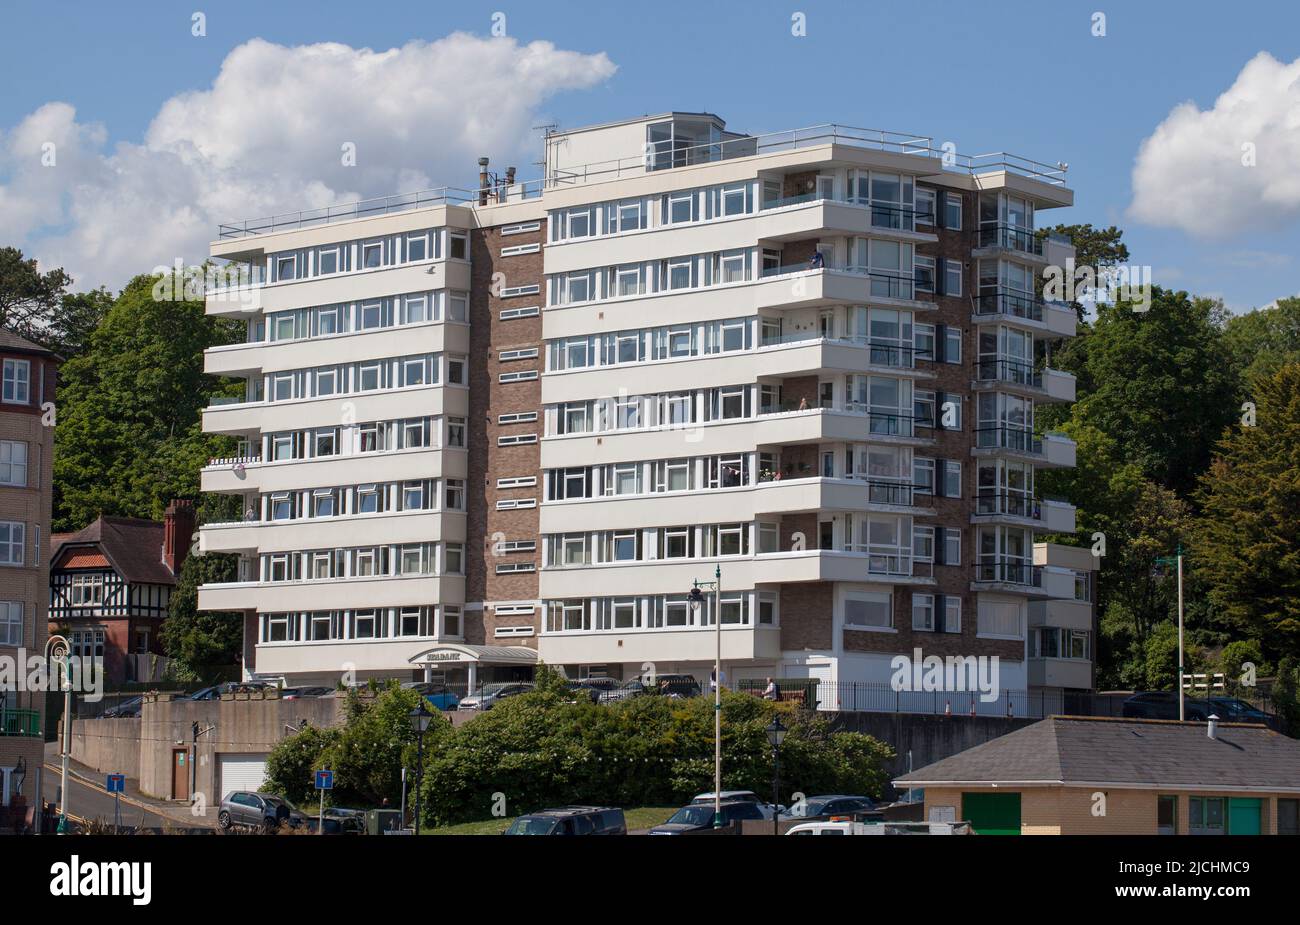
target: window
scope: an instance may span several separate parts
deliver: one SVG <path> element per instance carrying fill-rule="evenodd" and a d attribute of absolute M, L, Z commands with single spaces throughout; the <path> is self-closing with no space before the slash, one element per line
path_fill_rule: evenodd
<path fill-rule="evenodd" d="M 936 258 L 918 255 L 914 259 L 914 271 L 915 289 L 919 292 L 933 293 L 935 289 Z"/>
<path fill-rule="evenodd" d="M 943 361 L 952 364 L 961 364 L 962 332 L 960 328 L 954 327 L 946 327 L 943 348 Z"/>
<path fill-rule="evenodd" d="M 463 479 L 447 479 L 445 485 L 445 510 L 464 510 L 465 504 L 465 483 Z"/>
<path fill-rule="evenodd" d="M 0 484 L 23 487 L 27 486 L 27 443 L 22 441 L 15 441 L 3 440 L 0 444 Z"/>
<path fill-rule="evenodd" d="M 915 208 L 916 214 L 915 219 L 918 224 L 935 225 L 935 213 L 936 195 L 934 190 L 917 187 L 915 191 Z"/>
<path fill-rule="evenodd" d="M 951 230 L 961 230 L 963 226 L 963 217 L 962 200 L 960 196 L 949 191 L 945 196 L 944 227 Z"/>
<path fill-rule="evenodd" d="M 1178 797 L 1171 795 L 1159 795 L 1157 806 L 1157 835 L 1177 835 L 1177 809 Z M 1281 819 L 1279 815 L 1279 834 L 1283 834 L 1280 825 Z"/>
<path fill-rule="evenodd" d="M 271 496 L 271 520 L 287 520 L 292 518 L 293 512 L 293 508 L 292 499 L 288 492 L 276 493 Z"/>
<path fill-rule="evenodd" d="M 944 601 L 945 616 L 944 631 L 950 633 L 961 634 L 961 598 L 953 596 L 945 596 Z"/>
<path fill-rule="evenodd" d="M 23 606 L 22 602 L 6 601 L 0 601 L 0 646 L 18 647 L 23 645 Z"/>
<path fill-rule="evenodd" d="M 443 636 L 458 637 L 462 635 L 462 609 L 458 606 L 443 605 L 441 609 L 442 613 Z"/>
<path fill-rule="evenodd" d="M 1225 835 L 1225 798 L 1197 797 L 1192 795 L 1189 799 L 1189 832 L 1193 835 Z"/>
<path fill-rule="evenodd" d="M 935 528 L 931 526 L 919 526 L 914 528 L 913 539 L 913 556 L 915 560 L 922 562 L 933 562 L 934 554 Z"/>
<path fill-rule="evenodd" d="M 276 274 L 278 280 L 292 280 L 296 278 L 296 255 L 288 255 L 279 257 L 276 262 Z"/>
<path fill-rule="evenodd" d="M 462 417 L 447 417 L 447 444 L 450 447 L 463 448 L 466 446 L 466 419 Z"/>
<path fill-rule="evenodd" d="M 22 566 L 24 562 L 25 532 L 25 524 L 20 522 L 0 522 L 0 565 L 13 566 Z"/>
<path fill-rule="evenodd" d="M 920 594 L 914 593 L 912 597 L 912 630 L 927 631 L 933 631 L 935 627 L 934 622 L 934 596 L 929 594 Z"/>
<path fill-rule="evenodd" d="M 945 546 L 944 551 L 944 563 L 951 565 L 961 565 L 961 529 L 945 528 L 944 539 Z"/>
<path fill-rule="evenodd" d="M 891 628 L 893 624 L 892 613 L 892 597 L 889 593 L 869 592 L 846 592 L 844 603 L 844 624 L 846 628 L 867 628 L 872 629 Z"/>
<path fill-rule="evenodd" d="M 977 622 L 977 631 L 981 635 L 1018 639 L 1024 639 L 1022 606 L 1018 603 L 1005 601 L 982 599 L 978 603 Z"/>
<path fill-rule="evenodd" d="M 958 297 L 962 296 L 963 265 L 961 261 L 945 260 L 945 295 Z"/>
<path fill-rule="evenodd" d="M 406 241 L 406 258 L 408 262 L 422 261 L 428 259 L 428 237 L 427 233 L 422 233 L 417 235 L 408 235 Z"/>
<path fill-rule="evenodd" d="M 383 246 L 381 242 L 372 242 L 362 244 L 361 252 L 362 254 L 362 267 L 366 269 L 378 268 L 382 265 L 383 253 Z"/>
<path fill-rule="evenodd" d="M 444 574 L 463 574 L 464 568 L 464 549 L 462 544 L 456 543 L 447 543 L 444 550 Z"/>
<path fill-rule="evenodd" d="M 2 398 L 3 402 L 15 404 L 28 404 L 30 400 L 30 361 L 17 359 L 4 359 L 3 364 L 3 375 Z"/>
<path fill-rule="evenodd" d="M 448 236 L 449 244 L 449 257 L 453 259 L 464 260 L 468 259 L 469 254 L 468 249 L 468 236 L 466 232 L 462 231 L 451 231 Z"/>
<path fill-rule="evenodd" d="M 448 296 L 448 320 L 459 322 L 465 322 L 468 317 L 468 293 L 462 292 L 450 292 Z M 505 315 L 503 311 L 502 315 L 504 320 Z M 516 311 L 524 311 L 522 308 Z"/>
<path fill-rule="evenodd" d="M 374 483 L 358 485 L 356 500 L 356 513 L 362 514 L 369 513 L 377 513 L 379 509 L 380 495 Z"/>
<path fill-rule="evenodd" d="M 318 252 L 317 259 L 317 275 L 327 275 L 337 273 L 339 265 L 339 252 L 337 248 L 323 249 Z"/>
<path fill-rule="evenodd" d="M 359 365 L 357 369 L 357 391 L 372 391 L 380 388 L 381 378 L 381 367 L 379 362 L 368 362 Z"/>
<path fill-rule="evenodd" d="M 961 463 L 957 461 L 943 461 L 944 481 L 944 496 L 952 498 L 961 498 Z"/>

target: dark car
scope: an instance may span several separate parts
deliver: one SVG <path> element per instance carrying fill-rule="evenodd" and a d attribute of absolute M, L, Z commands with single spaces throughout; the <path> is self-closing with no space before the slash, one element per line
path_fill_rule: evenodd
<path fill-rule="evenodd" d="M 807 797 L 801 805 L 797 804 L 788 811 L 782 812 L 780 818 L 785 819 L 812 819 L 836 816 L 852 816 L 873 811 L 876 803 L 869 797 L 848 795 L 820 795 Z"/>
<path fill-rule="evenodd" d="M 402 688 L 418 691 L 431 706 L 441 711 L 457 710 L 461 699 L 445 685 L 437 682 L 418 682 L 412 681 L 401 684 Z"/>
<path fill-rule="evenodd" d="M 679 835 L 696 833 L 714 828 L 714 808 L 713 804 L 693 803 L 679 809 L 664 823 L 651 828 L 648 835 Z M 721 804 L 723 824 L 730 824 L 745 820 L 763 820 L 765 817 L 759 804 L 747 801 L 735 801 Z"/>
<path fill-rule="evenodd" d="M 627 835 L 627 829 L 623 810 L 619 808 L 574 806 L 543 810 L 516 818 L 503 834 L 508 835 Z"/>
<path fill-rule="evenodd" d="M 271 686 L 268 682 L 258 681 L 243 681 L 239 682 L 227 682 L 202 689 L 189 696 L 189 700 L 195 701 L 218 700 L 223 693 L 241 692 L 251 692 L 258 691 Z"/>
<path fill-rule="evenodd" d="M 306 687 L 288 687 L 281 689 L 280 694 L 281 699 L 288 700 L 323 697 L 332 694 L 334 689 L 322 686 L 310 686 Z"/>
<path fill-rule="evenodd" d="M 136 718 L 140 717 L 143 700 L 143 696 L 136 696 L 119 702 L 103 711 L 102 718 Z"/>
<path fill-rule="evenodd" d="M 221 802 L 218 814 L 218 823 L 222 829 L 228 829 L 232 826 L 279 828 L 282 824 L 294 829 L 306 826 L 310 820 L 291 803 L 278 795 L 246 791 L 232 791 Z"/>
<path fill-rule="evenodd" d="M 1249 703 L 1233 697 L 1210 697 L 1207 702 L 1212 712 L 1225 722 L 1255 723 L 1268 724 L 1273 719 L 1270 715 Z"/>
<path fill-rule="evenodd" d="M 672 697 L 687 698 L 701 695 L 701 686 L 699 681 L 691 675 L 681 674 L 660 674 L 651 679 L 654 682 L 646 687 L 651 692 L 666 695 Z"/>
<path fill-rule="evenodd" d="M 1179 719 L 1178 696 L 1175 692 L 1156 691 L 1135 693 L 1123 702 L 1121 712 L 1123 717 L 1130 718 L 1175 720 Z M 1206 701 L 1184 696 L 1184 716 L 1186 720 L 1207 720 L 1210 712 Z"/>
<path fill-rule="evenodd" d="M 330 823 L 336 824 L 338 832 L 342 834 L 366 834 L 366 810 L 338 807 L 329 807 L 324 810 L 324 817 L 327 823 L 326 834 L 331 834 Z"/>
<path fill-rule="evenodd" d="M 586 693 L 594 704 L 601 699 L 603 694 L 619 689 L 620 681 L 610 678 L 591 678 L 567 682 L 568 686 L 572 691 Z"/>

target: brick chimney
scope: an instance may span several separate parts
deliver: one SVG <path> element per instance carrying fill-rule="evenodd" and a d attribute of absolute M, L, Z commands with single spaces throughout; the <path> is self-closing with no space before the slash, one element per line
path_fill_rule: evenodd
<path fill-rule="evenodd" d="M 195 527 L 195 515 L 192 501 L 176 499 L 169 503 L 164 515 L 164 535 L 162 547 L 162 561 L 174 575 L 178 575 L 183 563 L 189 552 L 192 537 Z"/>

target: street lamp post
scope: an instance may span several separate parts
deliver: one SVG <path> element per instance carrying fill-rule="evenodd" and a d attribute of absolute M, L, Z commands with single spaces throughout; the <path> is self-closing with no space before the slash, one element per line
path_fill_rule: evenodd
<path fill-rule="evenodd" d="M 409 715 L 412 729 L 417 732 L 417 770 L 415 786 L 415 820 L 414 831 L 416 836 L 420 835 L 421 787 L 423 767 L 423 754 L 422 749 L 423 737 L 428 727 L 433 715 L 426 707 L 423 696 L 421 696 L 419 705 L 410 711 Z"/>
<path fill-rule="evenodd" d="M 703 604 L 704 596 L 701 588 L 711 586 L 714 592 L 715 658 L 713 677 L 714 699 L 714 722 L 715 756 L 714 783 L 714 828 L 721 828 L 723 824 L 721 806 L 722 777 L 721 736 L 721 631 L 720 589 L 721 581 L 720 564 L 715 569 L 715 579 L 712 583 L 695 581 L 688 597 L 693 610 L 698 612 Z"/>
<path fill-rule="evenodd" d="M 772 747 L 773 767 L 773 834 L 779 836 L 779 750 L 787 731 L 778 716 L 774 716 L 773 722 L 766 729 L 769 741 Z"/>
<path fill-rule="evenodd" d="M 56 829 L 56 833 L 65 833 L 67 825 L 68 778 L 71 743 L 71 703 L 72 689 L 70 656 L 70 646 L 66 638 L 60 635 L 53 635 L 46 641 L 47 664 L 53 660 L 61 660 L 63 668 L 63 678 L 61 686 L 64 694 L 63 723 L 63 734 L 61 738 L 61 781 L 59 795 L 59 818 Z"/>
<path fill-rule="evenodd" d="M 1177 574 L 1178 641 L 1178 658 L 1177 681 L 1179 712 L 1179 721 L 1185 721 L 1184 680 L 1184 604 L 1183 581 L 1183 550 L 1179 542 L 1174 557 L 1160 557 L 1155 560 L 1158 565 L 1176 564 Z"/>

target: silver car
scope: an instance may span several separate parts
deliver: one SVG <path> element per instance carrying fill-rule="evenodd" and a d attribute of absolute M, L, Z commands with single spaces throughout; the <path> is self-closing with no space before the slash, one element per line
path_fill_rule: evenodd
<path fill-rule="evenodd" d="M 307 824 L 307 819 L 293 804 L 281 797 L 271 794 L 246 791 L 233 791 L 224 797 L 218 810 L 218 824 L 223 829 L 229 829 L 233 826 L 277 828 L 281 825 L 287 825 L 291 828 L 299 828 Z"/>

